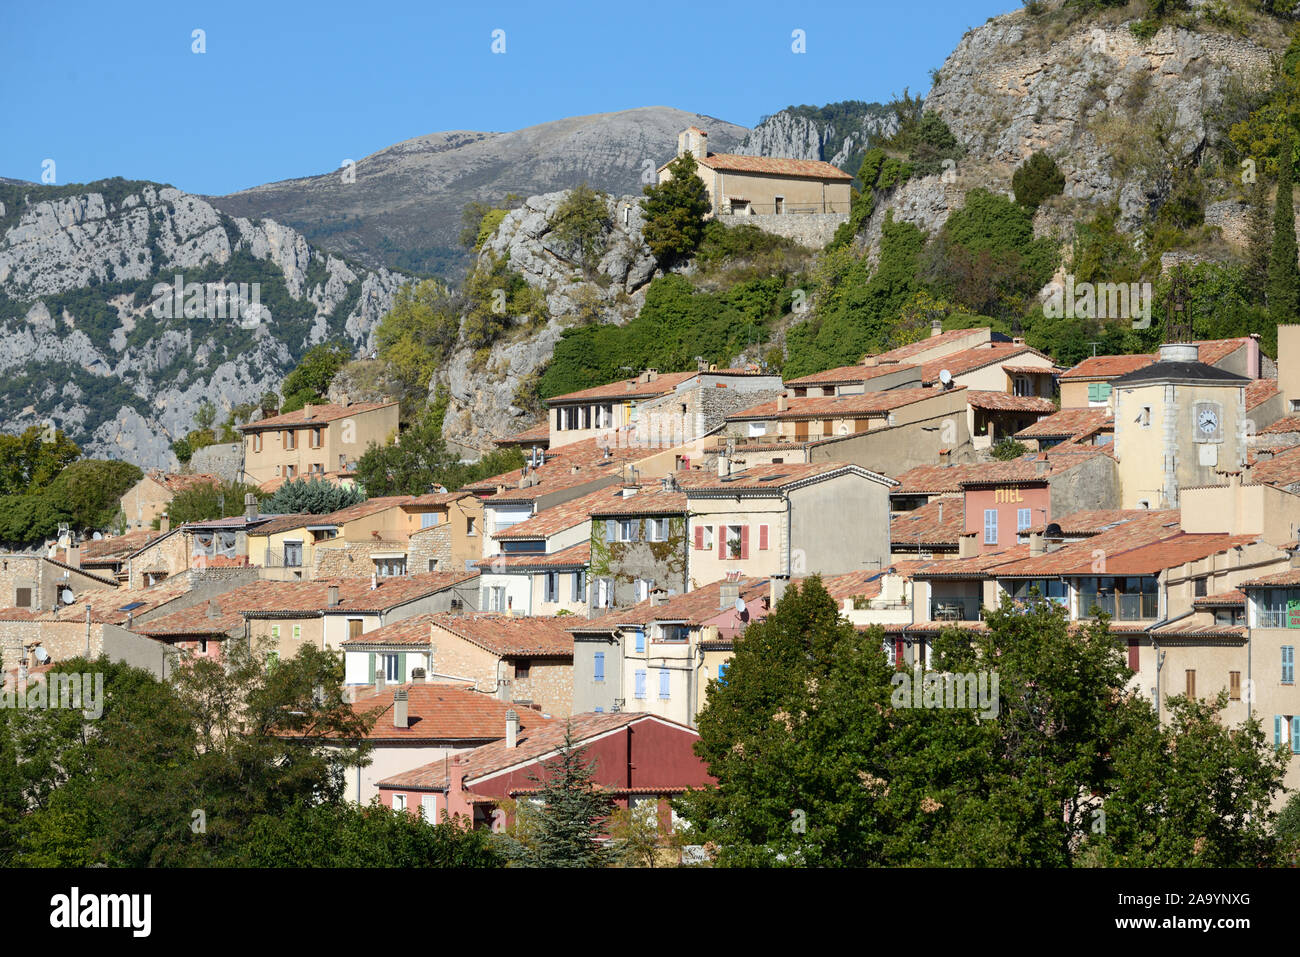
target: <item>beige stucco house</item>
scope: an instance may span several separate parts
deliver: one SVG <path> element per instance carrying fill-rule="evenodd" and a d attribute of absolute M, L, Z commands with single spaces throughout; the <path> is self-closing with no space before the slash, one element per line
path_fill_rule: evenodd
<path fill-rule="evenodd" d="M 299 410 L 251 422 L 239 428 L 244 436 L 244 481 L 257 485 L 310 477 L 338 479 L 339 473 L 348 473 L 370 445 L 386 446 L 398 432 L 398 402 L 308 404 Z"/>

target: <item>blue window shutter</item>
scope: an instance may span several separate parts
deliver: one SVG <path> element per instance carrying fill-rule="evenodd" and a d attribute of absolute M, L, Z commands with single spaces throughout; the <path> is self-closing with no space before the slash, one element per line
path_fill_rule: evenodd
<path fill-rule="evenodd" d="M 595 713 L 604 713 L 604 711 L 603 707 L 595 707 L 594 710 Z"/>
<path fill-rule="evenodd" d="M 604 676 L 605 654 L 602 652 L 596 652 L 594 658 L 595 658 L 594 667 L 594 680 L 599 681 L 604 681 Z"/>
<path fill-rule="evenodd" d="M 987 544 L 996 544 L 998 541 L 998 513 L 996 509 L 986 509 L 984 512 L 984 542 Z"/>
<path fill-rule="evenodd" d="M 1291 748 L 1293 753 L 1300 754 L 1300 715 L 1291 717 Z"/>
<path fill-rule="evenodd" d="M 368 684 L 374 684 L 376 668 L 376 654 L 371 652 L 368 656 Z"/>
<path fill-rule="evenodd" d="M 670 698 L 670 683 L 671 679 L 669 669 L 660 669 L 659 696 L 662 700 Z"/>
<path fill-rule="evenodd" d="M 635 671 L 635 697 L 643 700 L 646 696 L 646 672 L 643 668 Z"/>
<path fill-rule="evenodd" d="M 726 684 L 725 675 L 728 668 L 728 664 L 724 662 L 719 664 L 717 670 L 717 679 L 720 684 Z"/>
<path fill-rule="evenodd" d="M 645 634 L 644 630 L 638 630 L 636 633 L 635 648 L 636 652 L 641 653 L 645 653 Z"/>
<path fill-rule="evenodd" d="M 1283 645 L 1281 648 L 1281 666 L 1282 674 L 1281 679 L 1283 684 L 1290 684 L 1294 682 L 1294 646 L 1290 645 Z"/>
<path fill-rule="evenodd" d="M 605 522 L 605 541 L 612 544 L 615 540 L 616 528 L 616 524 L 614 520 L 607 519 Z"/>
<path fill-rule="evenodd" d="M 1274 726 L 1274 743 L 1275 747 L 1280 747 L 1282 744 L 1282 724 L 1283 718 L 1279 715 L 1275 715 Z"/>

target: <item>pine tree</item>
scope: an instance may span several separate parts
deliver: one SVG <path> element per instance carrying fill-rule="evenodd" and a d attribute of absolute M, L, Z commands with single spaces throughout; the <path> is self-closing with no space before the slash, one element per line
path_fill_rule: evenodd
<path fill-rule="evenodd" d="M 667 262 L 681 256 L 687 256 L 697 248 L 703 236 L 705 215 L 712 209 L 705 185 L 697 174 L 698 165 L 693 154 L 684 153 L 669 164 L 668 169 L 671 179 L 656 185 L 647 185 L 643 191 L 646 197 L 641 204 L 646 217 L 643 233 L 646 242 L 657 259 Z"/>
<path fill-rule="evenodd" d="M 528 843 L 513 849 L 512 855 L 521 865 L 535 867 L 606 867 L 611 861 L 610 852 L 598 839 L 611 810 L 611 800 L 599 791 L 593 782 L 595 763 L 586 761 L 586 748 L 574 746 L 572 727 L 568 726 L 558 756 L 543 765 L 547 774 L 546 781 L 533 777 L 541 786 L 537 795 L 540 805 L 528 812 Z"/>
<path fill-rule="evenodd" d="M 1294 206 L 1292 190 L 1293 162 L 1291 130 L 1287 127 L 1283 132 L 1278 164 L 1278 186 L 1275 206 L 1272 250 L 1268 270 L 1267 298 L 1270 321 L 1277 324 L 1295 323 L 1300 306 L 1300 266 L 1298 262 Z"/>

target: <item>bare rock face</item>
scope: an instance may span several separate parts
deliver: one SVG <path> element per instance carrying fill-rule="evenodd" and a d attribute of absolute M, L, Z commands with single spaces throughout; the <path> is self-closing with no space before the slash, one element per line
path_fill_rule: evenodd
<path fill-rule="evenodd" d="M 858 105 L 856 120 L 847 116 L 839 120 L 824 120 L 818 114 L 810 115 L 791 107 L 767 117 L 751 130 L 734 152 L 743 155 L 783 157 L 824 161 L 843 168 L 877 141 L 896 132 L 898 124 L 896 115 L 887 107 L 877 103 Z"/>
<path fill-rule="evenodd" d="M 0 398 L 6 432 L 52 421 L 92 456 L 127 459 L 145 468 L 176 466 L 170 444 L 194 427 L 193 418 L 203 400 L 215 402 L 220 421 L 233 406 L 274 390 L 306 347 L 329 338 L 347 340 L 359 351 L 373 348 L 373 328 L 388 309 L 403 277 L 385 270 L 365 270 L 311 248 L 302 235 L 276 222 L 230 218 L 201 198 L 155 184 L 114 180 L 89 185 L 82 194 L 44 198 L 49 188 L 21 183 L 21 199 L 0 214 L 0 370 L 8 384 Z M 246 283 L 251 301 L 240 315 L 206 297 L 207 284 Z M 177 280 L 203 289 L 195 313 L 186 317 L 187 290 L 178 309 L 165 309 L 164 300 L 172 301 Z"/>
<path fill-rule="evenodd" d="M 1159 166 L 1176 167 L 1198 162 L 1207 142 L 1206 118 L 1221 104 L 1232 78 L 1265 77 L 1271 68 L 1269 38 L 1242 38 L 1200 29 L 1166 26 L 1148 41 L 1135 38 L 1127 23 L 1104 27 L 1083 19 L 1054 35 L 1023 9 L 997 18 L 967 33 L 944 63 L 924 105 L 941 116 L 967 151 L 945 184 L 936 177 L 906 184 L 877 205 L 864 238 L 873 255 L 886 211 L 933 232 L 961 204 L 959 197 L 975 186 L 1010 195 L 1012 173 L 1031 154 L 1042 149 L 1053 156 L 1066 178 L 1065 196 L 1083 208 L 1095 204 L 1118 202 L 1124 227 L 1136 228 L 1163 197 Z M 1153 151 L 1142 141 L 1157 127 L 1168 134 L 1168 148 Z M 1035 230 L 1060 224 L 1043 221 Z"/>
<path fill-rule="evenodd" d="M 492 442 L 531 425 L 527 412 L 515 403 L 517 391 L 548 362 L 565 328 L 579 321 L 622 323 L 635 316 L 643 303 L 648 283 L 661 272 L 642 236 L 643 216 L 637 196 L 605 197 L 608 220 L 590 280 L 572 251 L 556 239 L 551 223 L 568 190 L 529 197 L 522 206 L 509 212 L 480 252 L 481 259 L 508 257 L 509 267 L 519 272 L 528 283 L 546 293 L 548 321 L 524 335 L 505 337 L 491 347 L 486 358 L 465 346 L 455 350 L 431 386 L 445 385 L 451 395 L 442 431 L 450 446 L 471 459 L 493 448 Z"/>

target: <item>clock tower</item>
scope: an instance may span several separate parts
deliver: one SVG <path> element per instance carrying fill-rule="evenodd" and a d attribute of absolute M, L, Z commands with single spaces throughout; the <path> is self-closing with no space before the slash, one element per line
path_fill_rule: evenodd
<path fill-rule="evenodd" d="M 1221 483 L 1221 473 L 1240 471 L 1245 466 L 1247 433 L 1251 430 L 1245 412 L 1245 388 L 1252 380 L 1200 362 L 1197 345 L 1189 343 L 1162 344 L 1158 361 L 1112 380 L 1115 428 L 1114 449 L 1121 488 L 1122 507 L 1178 508 L 1180 488 Z"/>

